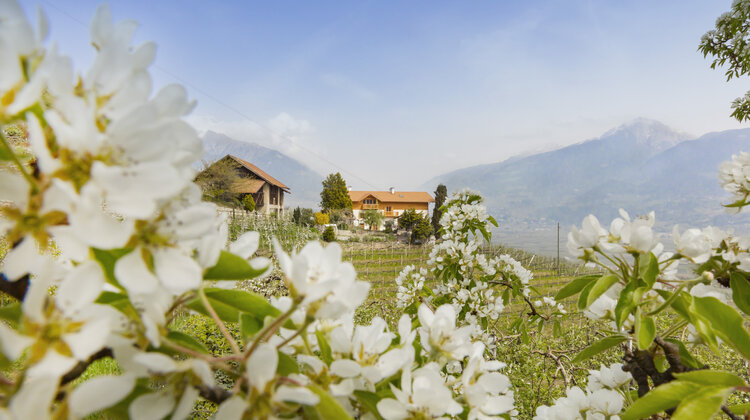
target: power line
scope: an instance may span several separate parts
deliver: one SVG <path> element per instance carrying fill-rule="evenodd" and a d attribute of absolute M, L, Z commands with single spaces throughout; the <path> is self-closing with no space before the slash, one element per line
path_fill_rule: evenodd
<path fill-rule="evenodd" d="M 314 151 L 295 142 L 287 136 L 277 133 L 273 130 L 265 125 L 255 121 L 239 110 L 193 84 L 185 79 L 162 67 L 154 64 L 153 67 L 184 85 L 206 97 L 221 106 L 231 111 L 247 121 L 265 130 L 267 134 L 285 141 L 292 146 L 296 147 L 318 159 L 332 166 L 372 188 L 377 190 L 378 188 L 363 178 L 359 176 L 326 158 L 318 154 Z M 84 22 L 47 0 L 43 0 L 44 3 L 56 10 L 81 26 L 88 27 Z"/>

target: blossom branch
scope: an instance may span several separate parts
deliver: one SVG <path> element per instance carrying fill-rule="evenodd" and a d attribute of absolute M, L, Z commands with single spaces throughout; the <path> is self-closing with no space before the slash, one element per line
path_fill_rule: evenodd
<path fill-rule="evenodd" d="M 281 315 L 270 324 L 262 329 L 249 348 L 245 351 L 244 356 L 245 361 L 253 353 L 260 343 L 264 341 L 279 329 L 283 324 L 293 313 L 298 307 L 299 304 L 296 300 L 289 309 L 289 310 Z"/>
<path fill-rule="evenodd" d="M 203 289 L 200 289 L 198 292 L 200 299 L 202 303 L 216 323 L 220 330 L 231 347 L 234 353 L 238 355 L 242 353 L 239 346 L 232 336 L 228 329 L 224 323 L 220 318 L 209 301 Z"/>
<path fill-rule="evenodd" d="M 191 349 L 180 345 L 169 340 L 163 339 L 163 345 L 171 349 L 185 354 L 196 358 L 201 359 L 230 373 L 234 373 L 235 370 L 229 365 L 218 359 Z"/>
<path fill-rule="evenodd" d="M 554 361 L 557 367 L 554 377 L 556 378 L 557 372 L 561 372 L 563 376 L 564 384 L 567 389 L 570 385 L 571 380 L 575 386 L 575 378 L 571 379 L 563 363 L 561 359 L 563 358 L 570 359 L 567 355 L 563 354 L 555 355 L 553 350 L 548 347 L 547 352 L 543 352 L 539 350 L 533 350 L 532 353 L 541 355 Z"/>

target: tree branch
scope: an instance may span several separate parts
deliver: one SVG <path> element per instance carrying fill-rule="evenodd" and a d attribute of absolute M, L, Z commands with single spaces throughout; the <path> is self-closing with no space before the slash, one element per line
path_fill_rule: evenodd
<path fill-rule="evenodd" d="M 0 273 L 0 291 L 1 291 L 13 297 L 19 301 L 22 301 L 28 289 L 29 285 L 29 276 L 28 274 L 15 281 L 8 280 L 6 276 L 2 273 Z"/>
<path fill-rule="evenodd" d="M 66 385 L 74 380 L 84 373 L 87 368 L 95 361 L 101 359 L 108 357 L 113 358 L 113 351 L 109 348 L 103 348 L 89 357 L 88 361 L 81 361 L 62 377 L 60 381 L 60 386 Z"/>
<path fill-rule="evenodd" d="M 200 396 L 216 404 L 220 404 L 224 401 L 232 396 L 231 392 L 219 387 L 211 387 L 205 384 L 201 384 L 196 386 L 199 391 Z"/>
<path fill-rule="evenodd" d="M 741 417 L 732 412 L 726 405 L 722 405 L 721 409 L 730 419 L 735 420 L 743 420 L 743 417 Z"/>

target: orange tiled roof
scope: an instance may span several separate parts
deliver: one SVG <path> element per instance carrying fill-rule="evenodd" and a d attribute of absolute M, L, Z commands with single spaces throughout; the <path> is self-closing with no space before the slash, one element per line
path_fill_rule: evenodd
<path fill-rule="evenodd" d="M 253 164 L 249 162 L 237 157 L 232 155 L 227 155 L 231 158 L 267 182 L 278 187 L 284 189 L 288 194 L 291 190 L 285 185 L 262 170 Z"/>
<path fill-rule="evenodd" d="M 359 202 L 369 196 L 375 197 L 378 201 L 387 203 L 390 202 L 406 202 L 410 203 L 423 202 L 430 203 L 436 201 L 429 193 L 425 192 L 401 191 L 395 191 L 393 194 L 389 191 L 350 191 L 348 192 L 352 202 Z"/>
<path fill-rule="evenodd" d="M 231 188 L 232 193 L 249 193 L 254 194 L 258 192 L 266 181 L 259 179 L 241 179 L 233 184 Z"/>

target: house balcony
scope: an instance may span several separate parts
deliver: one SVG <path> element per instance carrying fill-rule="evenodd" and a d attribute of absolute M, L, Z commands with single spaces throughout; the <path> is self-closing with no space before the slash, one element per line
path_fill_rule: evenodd
<path fill-rule="evenodd" d="M 384 211 L 383 214 L 384 217 L 395 217 L 395 215 L 393 211 Z"/>
<path fill-rule="evenodd" d="M 378 205 L 376 204 L 363 204 L 362 207 L 363 210 L 376 210 L 378 209 Z"/>

